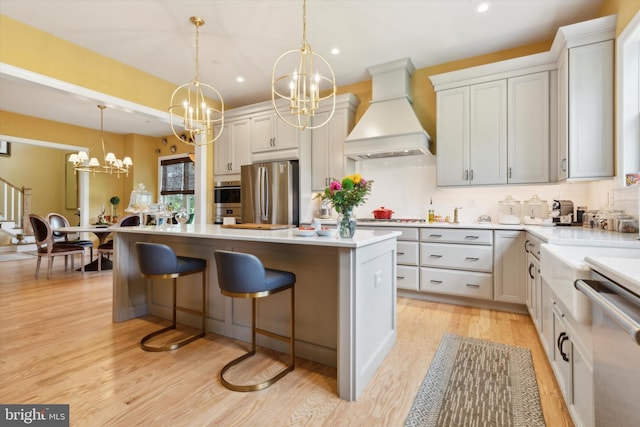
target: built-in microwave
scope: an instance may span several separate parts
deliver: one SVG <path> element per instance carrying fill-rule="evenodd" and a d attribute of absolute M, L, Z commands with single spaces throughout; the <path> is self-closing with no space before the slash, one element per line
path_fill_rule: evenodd
<path fill-rule="evenodd" d="M 236 222 L 241 222 L 242 215 L 241 194 L 241 190 L 240 181 L 219 181 L 214 187 L 214 224 L 222 224 L 225 217 L 232 217 L 236 219 Z"/>

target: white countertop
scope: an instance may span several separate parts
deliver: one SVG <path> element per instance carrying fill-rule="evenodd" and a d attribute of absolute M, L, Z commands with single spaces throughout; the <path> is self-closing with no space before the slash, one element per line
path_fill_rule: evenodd
<path fill-rule="evenodd" d="M 587 265 L 600 274 L 633 292 L 637 295 L 640 295 L 640 254 L 634 257 L 591 256 L 587 256 L 584 260 Z"/>
<path fill-rule="evenodd" d="M 475 229 L 504 230 L 522 230 L 532 233 L 547 243 L 558 245 L 583 246 L 592 246 L 618 248 L 640 249 L 640 241 L 637 233 L 625 233 L 587 228 L 579 226 L 552 226 L 530 225 L 506 225 L 494 223 L 462 223 L 458 224 L 444 223 L 393 222 L 374 221 L 376 222 L 358 222 L 358 227 L 402 228 L 406 227 L 417 228 L 452 228 Z"/>
<path fill-rule="evenodd" d="M 311 237 L 304 237 L 297 235 L 299 229 L 295 228 L 272 230 L 258 230 L 225 228 L 219 225 L 207 224 L 190 224 L 183 226 L 176 225 L 162 226 L 115 227 L 108 229 L 113 232 L 122 233 L 172 235 L 201 238 L 266 242 L 273 243 L 280 243 L 321 246 L 356 248 L 365 246 L 400 236 L 400 232 L 389 230 L 357 230 L 353 238 L 349 239 L 342 239 L 336 236 L 330 237 L 324 237 L 315 235 Z"/>

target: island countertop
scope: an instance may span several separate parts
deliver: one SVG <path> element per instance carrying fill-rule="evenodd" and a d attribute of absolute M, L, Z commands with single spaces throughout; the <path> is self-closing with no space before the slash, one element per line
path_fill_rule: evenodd
<path fill-rule="evenodd" d="M 326 246 L 344 248 L 359 248 L 400 236 L 400 232 L 382 228 L 375 230 L 358 229 L 353 238 L 347 239 L 340 238 L 336 235 L 329 237 L 315 235 L 311 237 L 305 237 L 298 235 L 298 229 L 294 228 L 271 230 L 262 230 L 227 228 L 220 225 L 206 224 L 188 224 L 183 226 L 175 225 L 162 226 L 114 227 L 109 228 L 110 231 L 120 233 L 146 234 L 216 239 L 259 242 L 268 243 L 282 243 L 298 245 Z"/>

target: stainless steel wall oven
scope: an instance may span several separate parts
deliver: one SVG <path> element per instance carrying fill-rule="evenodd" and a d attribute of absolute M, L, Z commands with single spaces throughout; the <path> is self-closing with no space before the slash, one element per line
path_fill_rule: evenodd
<path fill-rule="evenodd" d="M 214 224 L 222 224 L 225 217 L 231 217 L 235 218 L 237 223 L 241 223 L 242 217 L 241 190 L 240 181 L 221 181 L 216 183 L 214 190 Z"/>

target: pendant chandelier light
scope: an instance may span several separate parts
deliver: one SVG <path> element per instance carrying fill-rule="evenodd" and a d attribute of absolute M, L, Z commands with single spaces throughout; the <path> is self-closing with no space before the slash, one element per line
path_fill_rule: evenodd
<path fill-rule="evenodd" d="M 84 151 L 80 151 L 69 156 L 69 162 L 73 163 L 74 173 L 79 172 L 90 172 L 95 176 L 96 173 L 109 174 L 115 175 L 118 177 L 122 174 L 128 175 L 129 167 L 133 165 L 132 159 L 128 156 L 121 160 L 117 158 L 113 152 L 108 151 L 104 138 L 103 121 L 103 113 L 107 106 L 101 105 L 96 105 L 100 110 L 101 119 L 100 130 L 101 130 L 100 141 L 102 152 L 102 157 L 105 164 L 101 164 L 97 157 L 89 157 L 95 146 L 90 149 L 89 152 Z"/>
<path fill-rule="evenodd" d="M 278 58 L 273 67 L 272 76 L 272 100 L 273 106 L 279 117 L 289 125 L 301 130 L 318 128 L 329 122 L 335 110 L 335 104 L 336 88 L 334 72 L 328 62 L 320 55 L 312 51 L 306 37 L 306 0 L 303 0 L 303 23 L 302 48 L 298 50 L 291 50 L 284 53 Z M 321 107 L 330 109 L 330 113 L 326 120 L 318 123 L 312 121 L 316 111 Z M 289 102 L 278 104 L 278 99 L 284 99 Z"/>
<path fill-rule="evenodd" d="M 199 81 L 199 29 L 206 21 L 193 15 L 189 20 L 196 28 L 195 59 L 195 76 L 194 80 L 178 87 L 172 94 L 169 108 L 171 129 L 175 136 L 184 143 L 191 145 L 204 145 L 215 142 L 222 133 L 224 121 L 224 103 L 220 94 L 215 88 Z"/>

